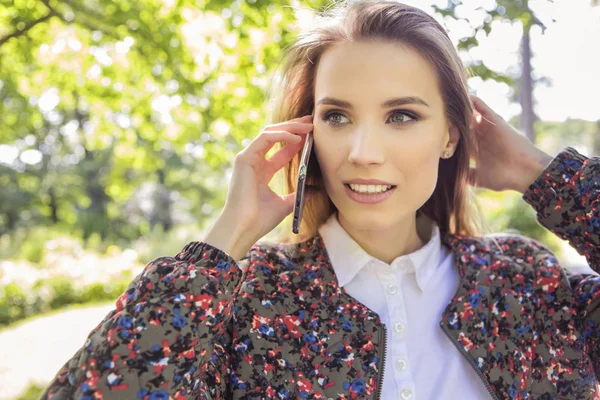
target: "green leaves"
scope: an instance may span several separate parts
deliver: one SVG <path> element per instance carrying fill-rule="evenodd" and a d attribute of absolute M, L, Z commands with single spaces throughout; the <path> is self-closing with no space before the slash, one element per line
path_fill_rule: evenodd
<path fill-rule="evenodd" d="M 193 201 L 193 209 L 200 210 L 206 204 L 214 204 L 213 212 L 219 211 L 228 184 L 223 178 L 234 155 L 241 150 L 244 139 L 254 137 L 265 119 L 265 89 L 272 72 L 269 68 L 280 51 L 281 40 L 289 36 L 287 30 L 294 18 L 293 9 L 263 1 L 235 3 L 213 2 L 147 0 L 136 2 L 120 0 L 56 0 L 3 2 L 0 17 L 0 142 L 17 150 L 17 157 L 8 165 L 0 166 L 0 178 L 12 187 L 6 195 L 8 217 L 0 220 L 3 232 L 15 229 L 24 210 L 38 208 L 34 224 L 60 224 L 80 227 L 85 238 L 94 232 L 115 240 L 129 235 L 130 230 L 113 231 L 119 224 L 95 223 L 112 219 L 128 221 L 128 213 L 119 210 L 130 204 L 131 197 L 142 184 L 156 182 L 162 175 L 168 190 Z M 21 156 L 27 149 L 42 155 L 39 163 L 28 164 Z M 209 215 L 199 211 L 195 216 L 201 224 Z M 264 39 L 256 41 L 258 31 Z"/>

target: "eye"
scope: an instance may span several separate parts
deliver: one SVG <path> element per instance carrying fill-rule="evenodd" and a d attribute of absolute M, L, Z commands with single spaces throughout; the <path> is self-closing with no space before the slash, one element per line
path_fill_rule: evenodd
<path fill-rule="evenodd" d="M 343 116 L 344 115 L 338 112 L 329 112 L 323 117 L 323 121 L 327 122 L 325 123 L 330 123 L 330 125 L 340 125 L 339 121 L 333 121 L 329 118 L 332 116 Z"/>
<path fill-rule="evenodd" d="M 398 125 L 402 125 L 412 121 L 406 121 L 406 117 L 411 118 L 414 122 L 419 121 L 420 117 L 414 113 L 403 110 L 393 110 L 389 116 L 394 117 L 397 115 L 402 116 L 398 122 L 392 122 L 392 124 Z M 337 119 L 331 119 L 332 116 L 336 116 L 345 117 L 342 113 L 335 111 L 327 112 L 323 118 L 322 118 L 324 122 L 328 123 L 333 126 L 342 125 Z"/>
<path fill-rule="evenodd" d="M 420 118 L 419 117 L 412 113 L 404 111 L 394 110 L 391 115 L 393 116 L 398 115 L 411 118 L 412 120 L 416 121 Z M 403 124 L 407 122 L 399 122 L 399 124 Z M 402 118 L 402 120 L 405 120 L 405 118 Z"/>

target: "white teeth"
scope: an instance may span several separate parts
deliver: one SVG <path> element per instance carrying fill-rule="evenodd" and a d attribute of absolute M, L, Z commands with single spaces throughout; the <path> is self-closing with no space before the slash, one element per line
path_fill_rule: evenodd
<path fill-rule="evenodd" d="M 384 192 L 392 188 L 393 185 L 365 185 L 353 184 L 349 184 L 350 188 L 354 191 L 361 193 L 375 193 Z"/>

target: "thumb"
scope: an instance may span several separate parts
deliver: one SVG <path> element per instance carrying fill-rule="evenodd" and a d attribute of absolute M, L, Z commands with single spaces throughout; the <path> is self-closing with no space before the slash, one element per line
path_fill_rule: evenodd
<path fill-rule="evenodd" d="M 286 216 L 292 213 L 293 209 L 294 209 L 295 197 L 296 192 L 293 192 L 288 194 L 282 195 L 279 197 L 283 200 L 285 213 Z"/>

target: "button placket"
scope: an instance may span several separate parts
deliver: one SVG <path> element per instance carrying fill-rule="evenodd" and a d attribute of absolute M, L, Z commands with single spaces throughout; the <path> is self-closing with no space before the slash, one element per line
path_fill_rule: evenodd
<path fill-rule="evenodd" d="M 391 319 L 392 336 L 394 341 L 399 341 L 406 340 L 407 328 L 407 320 L 405 307 L 403 301 L 398 301 L 392 308 L 390 313 Z"/>
<path fill-rule="evenodd" d="M 390 355 L 389 361 L 393 373 L 393 377 L 399 389 L 398 395 L 399 399 L 414 400 L 412 375 L 408 365 L 407 341 L 406 330 L 407 317 L 401 285 L 403 277 L 396 271 L 380 271 L 377 271 L 387 306 L 388 314 L 387 324 L 390 325 L 389 333 L 391 333 L 392 340 L 389 347 Z M 402 397 L 402 390 L 409 390 L 404 392 L 404 397 Z"/>

